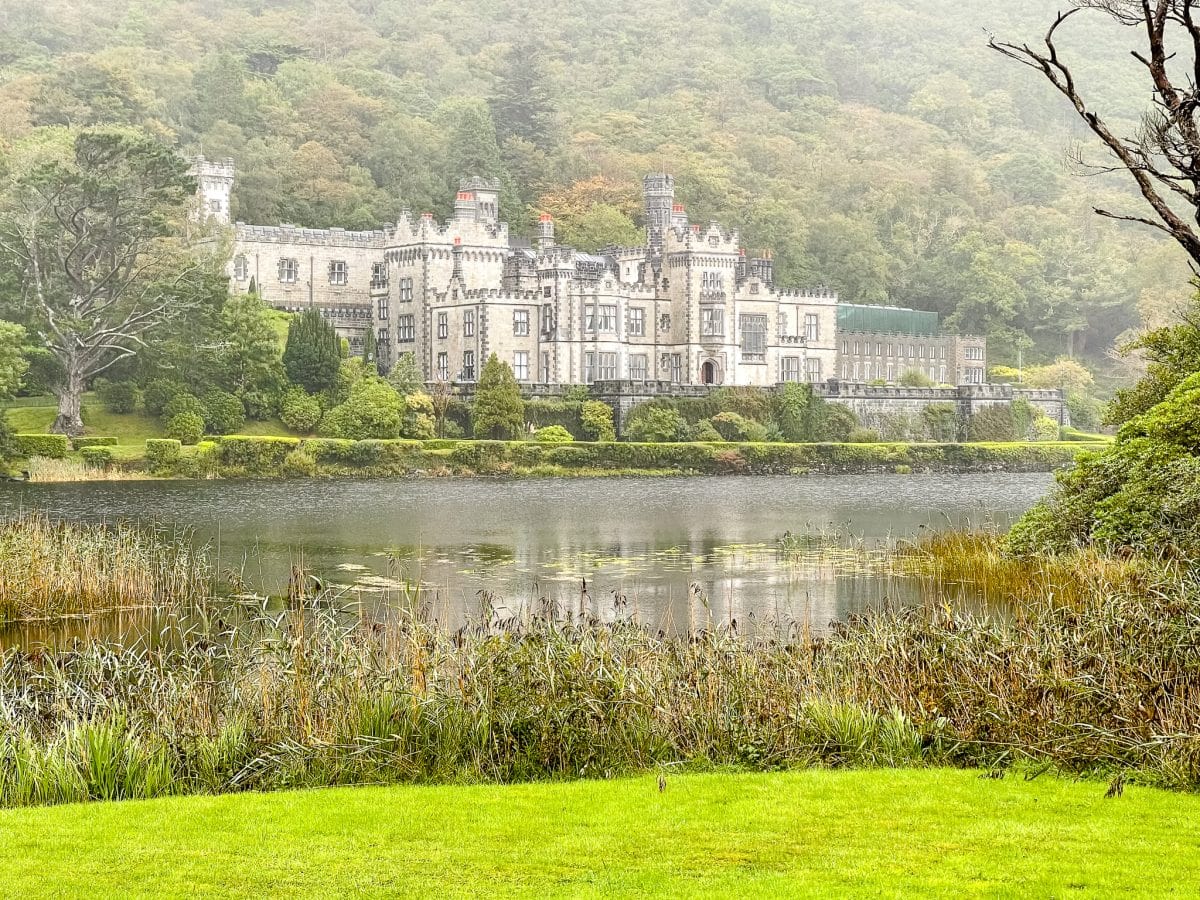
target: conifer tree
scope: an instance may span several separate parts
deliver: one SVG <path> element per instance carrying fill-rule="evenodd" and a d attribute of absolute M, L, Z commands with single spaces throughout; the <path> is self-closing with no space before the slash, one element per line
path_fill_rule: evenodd
<path fill-rule="evenodd" d="M 373 328 L 368 327 L 365 334 L 362 357 L 365 363 L 378 365 L 378 354 L 377 339 Z"/>
<path fill-rule="evenodd" d="M 552 148 L 555 144 L 555 112 L 550 83 L 545 67 L 543 54 L 536 43 L 527 39 L 513 45 L 497 78 L 490 105 L 498 138 L 501 143 L 511 137 L 516 137 L 542 149 Z"/>
<path fill-rule="evenodd" d="M 283 356 L 284 367 L 291 382 L 302 387 L 312 395 L 329 388 L 336 383 L 338 371 L 341 364 L 341 342 L 334 329 L 316 310 L 310 309 L 293 319 L 289 325 L 288 336 Z"/>
<path fill-rule="evenodd" d="M 479 439 L 514 439 L 520 436 L 524 429 L 524 405 L 517 382 L 511 368 L 493 353 L 488 359 L 481 373 L 472 415 L 474 436 Z"/>

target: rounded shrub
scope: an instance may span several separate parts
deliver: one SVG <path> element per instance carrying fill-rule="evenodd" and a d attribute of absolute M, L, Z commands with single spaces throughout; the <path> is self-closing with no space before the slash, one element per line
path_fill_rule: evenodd
<path fill-rule="evenodd" d="M 616 440 L 616 436 L 614 424 L 614 413 L 612 407 L 602 401 L 590 400 L 582 403 L 580 414 L 581 425 L 590 440 L 598 442 L 611 442 Z"/>
<path fill-rule="evenodd" d="M 766 428 L 759 423 L 751 420 L 735 412 L 720 412 L 709 420 L 714 430 L 726 441 L 741 442 L 762 442 L 766 440 Z"/>
<path fill-rule="evenodd" d="M 215 434 L 224 435 L 236 433 L 242 429 L 246 420 L 245 409 L 241 400 L 232 394 L 219 390 L 211 390 L 205 394 L 201 402 L 203 409 L 203 419 L 208 431 Z"/>
<path fill-rule="evenodd" d="M 135 383 L 126 381 L 114 382 L 103 380 L 96 385 L 96 391 L 106 411 L 116 414 L 129 414 L 135 411 L 141 399 L 141 391 Z"/>
<path fill-rule="evenodd" d="M 90 469 L 101 470 L 107 470 L 113 465 L 114 459 L 112 451 L 108 447 L 95 446 L 83 448 L 80 452 L 85 466 Z"/>
<path fill-rule="evenodd" d="M 878 431 L 868 428 L 859 426 L 852 429 L 847 436 L 846 443 L 867 444 L 872 444 L 881 442 L 881 437 Z"/>
<path fill-rule="evenodd" d="M 182 414 L 189 414 L 199 416 L 203 421 L 204 413 L 204 407 L 201 401 L 195 396 L 187 392 L 180 392 L 174 396 L 161 408 L 160 415 L 161 420 L 166 422 Z"/>
<path fill-rule="evenodd" d="M 163 413 L 166 407 L 177 395 L 190 393 L 184 384 L 173 380 L 160 378 L 150 381 L 143 392 L 143 401 L 146 412 L 150 415 L 164 418 Z"/>
<path fill-rule="evenodd" d="M 169 419 L 166 424 L 165 431 L 168 437 L 176 440 L 185 445 L 193 445 L 199 442 L 204 433 L 205 425 L 204 420 L 199 414 L 188 412 L 180 412 Z"/>
<path fill-rule="evenodd" d="M 711 420 L 706 419 L 700 422 L 692 429 L 690 437 L 692 441 L 701 442 L 708 442 L 712 443 L 726 441 L 722 435 L 714 426 Z"/>
<path fill-rule="evenodd" d="M 292 388 L 284 395 L 281 405 L 281 419 L 285 426 L 292 431 L 302 434 L 311 434 L 320 422 L 322 414 L 322 410 L 318 400 L 299 388 Z"/>
<path fill-rule="evenodd" d="M 572 443 L 574 439 L 570 432 L 564 427 L 559 425 L 553 425 L 541 428 L 536 431 L 533 438 L 536 442 L 543 443 Z"/>

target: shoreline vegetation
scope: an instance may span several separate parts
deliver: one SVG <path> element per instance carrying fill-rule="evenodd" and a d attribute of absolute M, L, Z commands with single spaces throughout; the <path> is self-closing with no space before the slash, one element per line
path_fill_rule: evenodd
<path fill-rule="evenodd" d="M 1081 454 L 1104 449 L 1109 444 L 1095 441 L 984 443 L 821 443 L 807 444 L 712 442 L 665 443 L 438 440 L 350 440 L 264 436 L 225 436 L 189 445 L 170 439 L 147 439 L 143 445 L 118 445 L 114 438 L 94 437 L 70 440 L 63 435 L 16 435 L 23 456 L 14 469 L 36 482 L 127 480 L 142 478 L 252 478 L 509 476 L 732 475 L 784 475 L 912 473 L 1053 472 L 1072 466 Z"/>
<path fill-rule="evenodd" d="M 199 584 L 186 615 L 150 640 L 89 642 L 66 649 L 7 650 L 0 658 L 0 807 L 365 784 L 528 781 L 615 777 L 657 770 L 837 768 L 956 768 L 1060 774 L 1194 791 L 1200 786 L 1200 618 L 1194 578 L 1165 561 L 1100 559 L 1092 550 L 1024 567 L 1007 557 L 998 535 L 959 535 L 896 549 L 896 570 L 923 576 L 923 601 L 903 608 L 886 603 L 814 637 L 807 622 L 791 620 L 698 621 L 682 632 L 660 632 L 634 621 L 601 622 L 549 601 L 503 619 L 492 602 L 458 630 L 437 623 L 418 594 L 369 613 L 299 575 L 284 607 L 249 602 L 215 607 Z M 116 553 L 159 575 L 142 599 L 189 606 L 181 590 L 156 599 L 157 587 L 206 572 L 199 557 L 155 555 L 118 527 Z M 7 540 L 49 547 L 72 532 L 34 519 L 7 523 Z M 971 583 L 989 604 L 956 599 L 955 583 Z M 33 553 L 28 567 L 46 569 L 54 554 Z M 168 547 L 180 540 L 148 534 L 146 545 Z M 88 572 L 89 558 L 76 554 L 74 566 Z"/>

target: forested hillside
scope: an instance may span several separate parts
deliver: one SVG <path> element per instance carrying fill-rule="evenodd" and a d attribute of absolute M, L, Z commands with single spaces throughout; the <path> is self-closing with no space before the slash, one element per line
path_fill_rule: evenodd
<path fill-rule="evenodd" d="M 717 218 L 740 228 L 748 247 L 774 247 L 782 283 L 832 285 L 851 301 L 888 302 L 941 312 L 951 327 L 991 335 L 994 363 L 1048 360 L 1072 353 L 1096 365 L 1142 314 L 1161 319 L 1189 290 L 1181 254 L 1148 232 L 1094 217 L 1091 207 L 1137 208 L 1128 184 L 1116 176 L 1081 177 L 1070 170 L 1067 155 L 1076 140 L 1099 159 L 1063 102 L 1037 76 L 987 50 L 987 31 L 1035 41 L 1060 5 L 1036 0 L 788 0 L 604 0 L 597 2 L 481 0 L 0 0 L 0 151 L 30 139 L 39 126 L 120 122 L 144 127 L 186 152 L 234 158 L 240 171 L 234 215 L 244 221 L 367 228 L 394 218 L 402 207 L 445 213 L 460 173 L 495 175 L 505 182 L 506 217 L 523 230 L 541 209 L 555 213 L 564 237 L 590 247 L 637 235 L 640 175 L 663 167 L 672 172 L 693 219 Z M 1134 121 L 1144 92 L 1126 50 L 1137 38 L 1080 17 L 1070 43 L 1089 55 L 1083 70 L 1099 105 Z"/>

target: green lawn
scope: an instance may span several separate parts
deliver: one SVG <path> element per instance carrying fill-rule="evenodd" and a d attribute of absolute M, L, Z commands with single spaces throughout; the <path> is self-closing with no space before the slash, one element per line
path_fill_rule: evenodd
<path fill-rule="evenodd" d="M 87 395 L 82 410 L 86 434 L 97 436 L 116 436 L 120 444 L 114 455 L 120 459 L 140 458 L 143 454 L 146 439 L 164 437 L 163 428 L 158 419 L 139 413 L 125 415 L 109 413 L 93 395 Z M 11 428 L 16 433 L 45 433 L 53 423 L 57 409 L 51 405 L 30 407 L 14 407 L 0 413 L 6 415 Z M 268 422 L 247 422 L 239 433 L 257 436 L 295 436 L 276 420 Z"/>
<path fill-rule="evenodd" d="M 344 896 L 354 894 L 412 896 L 588 896 L 593 895 L 718 896 L 940 896 L 1193 895 L 1200 882 L 1200 798 L 1132 787 L 1120 799 L 1105 800 L 1105 785 L 1014 777 L 994 782 L 970 772 L 805 772 L 787 774 L 678 776 L 659 794 L 654 776 L 622 781 L 509 786 L 360 788 L 18 810 L 0 812 L 0 880 L 6 895 L 164 896 Z"/>

